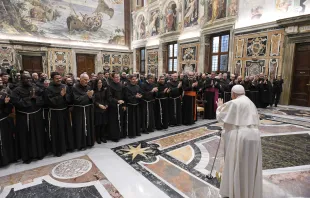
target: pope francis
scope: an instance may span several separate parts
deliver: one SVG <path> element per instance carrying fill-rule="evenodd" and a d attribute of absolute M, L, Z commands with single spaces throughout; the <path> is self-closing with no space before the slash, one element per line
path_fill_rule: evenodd
<path fill-rule="evenodd" d="M 242 85 L 235 85 L 232 89 L 232 100 L 224 104 L 222 99 L 218 100 L 217 116 L 217 120 L 224 123 L 224 129 L 222 135 L 224 142 L 224 167 L 220 189 L 220 194 L 222 197 L 237 198 L 262 198 L 262 157 L 260 133 L 258 129 L 259 123 L 259 116 L 256 107 L 249 98 L 245 96 L 245 91 Z"/>

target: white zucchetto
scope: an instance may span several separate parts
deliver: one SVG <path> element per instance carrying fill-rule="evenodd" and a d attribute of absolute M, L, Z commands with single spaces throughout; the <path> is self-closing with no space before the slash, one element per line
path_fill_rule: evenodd
<path fill-rule="evenodd" d="M 238 94 L 245 94 L 245 90 L 243 86 L 241 85 L 234 85 L 231 91 L 232 92 Z"/>

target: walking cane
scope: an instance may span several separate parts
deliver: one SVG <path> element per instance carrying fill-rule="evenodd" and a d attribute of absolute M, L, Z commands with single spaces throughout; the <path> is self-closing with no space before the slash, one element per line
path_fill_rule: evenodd
<path fill-rule="evenodd" d="M 213 164 L 210 172 L 209 175 L 206 176 L 207 179 L 213 179 L 214 177 L 213 178 L 212 173 L 214 166 L 217 156 L 221 141 L 221 134 L 222 130 L 220 133 L 220 139 L 217 149 L 214 161 L 213 160 Z"/>

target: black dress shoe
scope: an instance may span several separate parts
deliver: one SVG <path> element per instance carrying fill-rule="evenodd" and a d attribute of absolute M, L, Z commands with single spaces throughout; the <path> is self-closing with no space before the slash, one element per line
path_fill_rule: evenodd
<path fill-rule="evenodd" d="M 101 144 L 101 141 L 99 140 L 95 141 L 99 144 Z"/>
<path fill-rule="evenodd" d="M 23 162 L 25 164 L 30 164 L 32 160 L 30 159 Z"/>
<path fill-rule="evenodd" d="M 149 134 L 149 132 L 143 132 L 143 134 Z"/>
<path fill-rule="evenodd" d="M 106 143 L 107 143 L 107 140 L 103 139 L 101 139 L 101 142 Z"/>
<path fill-rule="evenodd" d="M 119 140 L 115 139 L 117 140 L 111 140 L 114 142 L 119 142 Z"/>

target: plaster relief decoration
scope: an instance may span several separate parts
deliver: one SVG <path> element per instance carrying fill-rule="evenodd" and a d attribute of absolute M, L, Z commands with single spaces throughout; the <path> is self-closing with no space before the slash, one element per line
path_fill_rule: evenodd
<path fill-rule="evenodd" d="M 112 54 L 111 64 L 114 65 L 121 65 L 122 63 L 122 56 L 119 54 Z"/>
<path fill-rule="evenodd" d="M 199 0 L 184 0 L 184 27 L 190 27 L 198 24 L 199 13 Z"/>
<path fill-rule="evenodd" d="M 13 69 L 10 67 L 13 67 L 14 63 L 14 51 L 13 47 L 9 46 L 5 46 L 7 45 L 3 46 L 0 46 L 0 65 L 1 69 L 9 69 L 7 68 Z"/>
<path fill-rule="evenodd" d="M 180 49 L 181 57 L 180 55 L 181 60 L 179 60 L 181 66 L 180 66 L 182 71 L 186 73 L 187 72 L 191 72 L 197 71 L 198 60 L 198 56 L 199 52 L 198 53 L 199 45 L 200 44 L 192 43 L 194 44 L 190 44 L 180 45 L 181 51 Z"/>
<path fill-rule="evenodd" d="M 178 28 L 177 10 L 177 4 L 173 1 L 171 1 L 165 9 L 165 15 L 164 19 L 165 27 L 165 32 L 167 32 L 176 31 Z"/>
<path fill-rule="evenodd" d="M 267 37 L 268 36 L 262 36 L 264 37 L 248 38 L 247 43 L 247 56 L 255 56 L 253 57 L 260 56 L 264 56 L 266 55 Z"/>
<path fill-rule="evenodd" d="M 226 17 L 226 8 L 227 4 L 226 0 L 207 0 L 207 5 L 208 9 L 207 13 L 207 21 L 211 21 L 211 24 L 214 20 Z"/>
<path fill-rule="evenodd" d="M 235 58 L 241 58 L 243 55 L 244 43 L 244 39 L 236 39 L 236 53 Z"/>
<path fill-rule="evenodd" d="M 145 19 L 143 15 L 140 15 L 137 20 L 137 27 L 136 31 L 137 37 L 136 35 L 137 40 L 144 39 L 146 38 L 146 24 Z"/>
<path fill-rule="evenodd" d="M 237 60 L 235 64 L 235 68 L 234 73 L 238 75 L 238 76 L 242 74 L 242 61 L 241 60 Z"/>
<path fill-rule="evenodd" d="M 150 13 L 149 24 L 149 32 L 151 36 L 155 36 L 159 34 L 160 24 L 159 13 L 160 13 L 159 9 L 157 9 L 155 10 Z"/>
<path fill-rule="evenodd" d="M 271 43 L 270 56 L 278 56 L 280 55 L 281 39 L 281 34 L 275 34 L 271 36 Z"/>
<path fill-rule="evenodd" d="M 265 71 L 265 60 L 259 60 L 255 61 L 246 61 L 246 76 L 258 75 L 258 74 L 266 72 Z"/>
<path fill-rule="evenodd" d="M 105 43 L 125 45 L 124 14 L 124 0 L 94 0 L 90 1 L 74 0 L 34 0 L 20 1 L 16 0 L 12 1 L 5 1 L 1 0 L 2 6 L 1 10 L 6 10 L 4 11 L 0 11 L 1 25 L 0 33 L 16 35 L 30 37 L 28 38 L 36 37 L 67 40 L 82 41 Z"/>
<path fill-rule="evenodd" d="M 278 69 L 279 59 L 270 59 L 269 64 L 269 77 L 270 79 L 274 79 L 276 77 Z"/>

